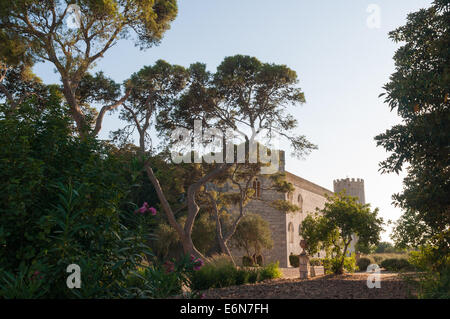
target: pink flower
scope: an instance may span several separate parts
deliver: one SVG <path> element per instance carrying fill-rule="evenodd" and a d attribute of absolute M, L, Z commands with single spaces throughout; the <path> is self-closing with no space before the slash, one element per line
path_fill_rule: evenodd
<path fill-rule="evenodd" d="M 139 212 L 139 213 L 143 214 L 147 212 L 149 212 L 153 215 L 156 215 L 157 212 L 155 208 L 153 207 L 149 207 L 148 203 L 146 202 L 144 202 L 142 206 L 143 207 L 141 207 L 135 211 L 135 213 Z"/>
<path fill-rule="evenodd" d="M 204 263 L 202 259 L 199 258 L 195 260 L 194 263 L 194 270 L 198 271 L 199 270 L 200 270 Z"/>
<path fill-rule="evenodd" d="M 204 299 L 206 297 L 205 293 L 202 293 L 200 297 L 200 299 Z"/>
<path fill-rule="evenodd" d="M 165 270 L 166 273 L 170 273 L 174 271 L 174 263 L 170 261 L 166 261 L 163 266 L 164 266 Z"/>
<path fill-rule="evenodd" d="M 43 278 L 42 274 L 40 277 L 39 275 L 41 274 L 39 270 L 38 272 L 37 269 L 33 274 L 31 278 L 33 280 L 37 279 L 41 280 Z"/>

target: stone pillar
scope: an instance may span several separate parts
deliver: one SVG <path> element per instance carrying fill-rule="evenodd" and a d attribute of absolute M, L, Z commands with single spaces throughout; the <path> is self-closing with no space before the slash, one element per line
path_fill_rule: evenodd
<path fill-rule="evenodd" d="M 306 246 L 306 242 L 305 240 L 301 240 L 300 242 L 300 246 L 303 250 L 301 254 L 299 256 L 299 267 L 300 279 L 307 279 L 309 278 L 310 270 L 309 258 L 305 251 Z"/>
<path fill-rule="evenodd" d="M 310 270 L 309 258 L 305 252 L 302 252 L 299 256 L 299 267 L 300 279 L 307 279 L 309 278 Z"/>

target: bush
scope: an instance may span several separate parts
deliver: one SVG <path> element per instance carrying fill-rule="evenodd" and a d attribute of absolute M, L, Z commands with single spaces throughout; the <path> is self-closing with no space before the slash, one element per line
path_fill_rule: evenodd
<path fill-rule="evenodd" d="M 322 259 L 323 264 L 325 272 L 328 273 L 332 273 L 337 274 L 340 272 L 339 265 L 340 267 L 341 258 L 338 258 L 334 257 L 332 258 L 326 258 Z M 356 267 L 356 260 L 354 254 L 353 255 L 349 257 L 345 257 L 344 260 L 343 269 L 348 272 L 355 272 L 357 268 Z"/>
<path fill-rule="evenodd" d="M 205 290 L 211 288 L 220 288 L 235 285 L 239 285 L 249 283 L 253 283 L 264 280 L 277 278 L 281 277 L 281 272 L 279 269 L 278 264 L 270 264 L 264 267 L 258 268 L 236 268 L 229 257 L 225 255 L 216 255 L 209 258 L 201 269 L 193 274 L 191 287 L 195 290 Z"/>
<path fill-rule="evenodd" d="M 17 114 L 6 117 L 0 116 L 0 251 L 0 286 L 2 296 L 20 296 L 28 298 L 105 298 L 129 296 L 126 284 L 128 275 L 135 270 L 152 253 L 147 245 L 150 238 L 149 232 L 154 222 L 153 216 L 146 214 L 134 214 L 137 205 L 130 204 L 129 195 L 135 181 L 131 173 L 140 172 L 141 167 L 135 171 L 129 168 L 131 164 L 121 159 L 112 146 L 90 137 L 80 138 L 71 131 L 72 123 L 58 94 L 54 92 L 47 104 L 38 109 L 30 102 L 19 107 Z M 73 263 L 78 264 L 82 269 L 81 278 L 83 284 L 81 289 L 68 289 L 66 285 L 67 274 L 66 267 Z M 35 275 L 42 280 L 37 290 Z"/>
<path fill-rule="evenodd" d="M 211 288 L 217 288 L 235 285 L 237 280 L 235 279 L 238 277 L 243 278 L 244 276 L 242 274 L 238 275 L 238 269 L 234 265 L 232 261 L 229 256 L 225 255 L 214 255 L 206 260 L 205 264 L 200 270 L 193 274 L 192 281 L 192 287 L 196 290 L 203 290 Z"/>
<path fill-rule="evenodd" d="M 367 269 L 369 265 L 374 263 L 375 262 L 371 259 L 367 257 L 361 257 L 357 262 L 356 264 L 359 270 L 360 271 L 364 272 L 368 270 Z"/>
<path fill-rule="evenodd" d="M 242 265 L 246 267 L 251 267 L 255 266 L 255 265 L 252 258 L 248 256 L 243 256 L 242 259 Z"/>
<path fill-rule="evenodd" d="M 264 267 L 260 270 L 260 274 L 259 279 L 261 281 L 268 279 L 272 279 L 279 278 L 283 275 L 282 274 L 279 268 L 279 264 L 278 262 L 276 263 L 272 263 Z"/>
<path fill-rule="evenodd" d="M 263 260 L 263 256 L 261 255 L 257 255 L 255 259 L 256 259 L 256 264 L 262 267 L 264 263 Z"/>
<path fill-rule="evenodd" d="M 311 266 L 321 266 L 322 264 L 322 259 L 318 258 L 311 258 L 309 261 Z"/>
<path fill-rule="evenodd" d="M 391 258 L 382 261 L 380 266 L 385 269 L 389 271 L 394 271 L 394 272 L 412 270 L 415 269 L 407 259 Z"/>
<path fill-rule="evenodd" d="M 289 261 L 291 266 L 296 268 L 299 267 L 299 256 L 297 255 L 295 255 L 291 253 L 289 256 Z"/>
<path fill-rule="evenodd" d="M 410 280 L 410 283 L 415 286 L 418 293 L 418 298 L 423 299 L 450 299 L 450 255 L 438 245 L 434 246 L 430 245 L 422 246 L 419 251 L 410 252 L 409 262 L 419 271 L 416 276 L 415 280 Z"/>
<path fill-rule="evenodd" d="M 198 297 L 196 290 L 192 288 L 191 280 L 193 274 L 200 265 L 199 261 L 191 257 L 185 256 L 177 261 L 171 260 L 161 264 L 155 257 L 153 264 L 147 267 L 139 267 L 137 271 L 129 275 L 127 282 L 127 286 L 129 291 L 129 295 L 135 298 L 166 298 L 172 296 L 182 294 L 182 287 L 186 286 L 191 288 L 191 297 Z"/>

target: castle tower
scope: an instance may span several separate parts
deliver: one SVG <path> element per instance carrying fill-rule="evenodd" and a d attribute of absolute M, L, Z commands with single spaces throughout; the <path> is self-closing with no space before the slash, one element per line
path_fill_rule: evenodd
<path fill-rule="evenodd" d="M 348 178 L 344 179 L 338 179 L 333 181 L 334 190 L 335 194 L 345 190 L 346 195 L 353 196 L 351 197 L 356 197 L 361 204 L 365 204 L 364 180 L 359 178 L 355 179 L 356 178 Z M 358 237 L 356 234 L 352 236 L 352 240 L 350 244 L 348 255 L 349 255 L 357 250 L 356 246 L 358 241 Z"/>
<path fill-rule="evenodd" d="M 346 194 L 358 198 L 358 200 L 361 204 L 365 204 L 365 203 L 364 180 L 359 178 L 355 179 L 355 178 L 348 178 L 344 179 L 338 179 L 333 181 L 334 191 L 336 193 L 338 193 L 344 190 L 345 190 Z"/>

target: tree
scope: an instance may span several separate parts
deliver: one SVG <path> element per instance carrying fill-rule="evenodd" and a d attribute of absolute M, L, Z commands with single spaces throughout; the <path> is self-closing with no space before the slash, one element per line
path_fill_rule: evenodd
<path fill-rule="evenodd" d="M 227 128 L 239 133 L 247 145 L 252 144 L 256 135 L 266 129 L 269 140 L 276 132 L 290 141 L 296 156 L 303 156 L 316 147 L 303 136 L 294 135 L 293 131 L 297 126 L 296 120 L 285 112 L 288 104 L 296 105 L 304 102 L 304 95 L 297 86 L 297 74 L 286 66 L 263 63 L 253 57 L 238 55 L 225 58 L 214 75 L 207 71 L 205 64 L 197 63 L 190 65 L 188 85 L 173 104 L 168 104 L 159 111 L 157 126 L 168 150 L 173 144 L 172 133 L 178 127 L 194 132 L 196 119 L 206 128 L 214 128 L 221 131 L 220 139 L 225 140 Z M 183 228 L 176 220 L 170 204 L 166 199 L 162 188 L 150 167 L 146 166 L 147 173 L 155 188 L 170 225 L 177 230 L 186 253 L 192 252 L 197 255 L 202 256 L 192 243 L 192 231 L 195 219 L 200 209 L 198 197 L 208 183 L 222 180 L 232 172 L 237 158 L 231 164 L 225 160 L 225 142 L 217 153 L 222 157 L 222 162 L 192 164 L 193 171 L 198 172 L 197 178 L 187 187 L 186 196 L 187 218 Z M 251 138 L 241 130 L 242 126 L 251 130 Z M 188 155 L 202 155 L 200 150 L 189 151 Z M 192 132 L 191 140 L 187 142 L 187 146 L 192 146 L 195 136 Z M 249 147 L 246 145 L 246 159 L 248 164 Z M 206 144 L 212 141 L 206 140 Z"/>
<path fill-rule="evenodd" d="M 327 201 L 323 209 L 317 209 L 315 216 L 309 216 L 301 223 L 301 232 L 303 237 L 306 241 L 310 252 L 317 252 L 320 248 L 331 251 L 335 260 L 337 261 L 336 273 L 342 273 L 345 259 L 353 235 L 357 236 L 360 243 L 367 246 L 378 243 L 382 229 L 383 219 L 378 216 L 378 209 L 371 211 L 369 204 L 362 204 L 358 202 L 356 198 L 341 193 L 331 196 L 327 196 Z"/>
<path fill-rule="evenodd" d="M 18 1 L 2 1 L 0 5 L 0 37 L 5 47 L 0 50 L 0 60 L 8 64 L 23 61 L 29 64 L 38 61 L 48 61 L 53 64 L 61 77 L 63 94 L 70 108 L 71 114 L 81 135 L 92 132 L 95 136 L 100 130 L 105 113 L 118 107 L 128 96 L 128 91 L 120 98 L 109 95 L 99 101 L 103 103 L 99 113 L 92 116 L 92 112 L 83 106 L 78 95 L 80 86 L 89 69 L 119 40 L 127 38 L 133 34 L 136 45 L 146 48 L 159 43 L 164 33 L 169 27 L 171 22 L 175 19 L 177 12 L 176 0 L 152 0 L 134 1 L 118 0 L 104 1 L 100 0 L 88 1 L 83 0 L 75 1 L 52 0 L 46 1 L 30 0 L 20 0 Z M 77 28 L 72 28 L 66 23 L 66 19 L 75 17 L 77 21 Z"/>
<path fill-rule="evenodd" d="M 269 225 L 260 215 L 249 213 L 242 219 L 233 235 L 232 240 L 234 246 L 241 249 L 244 249 L 249 257 L 253 259 L 254 256 L 260 255 L 263 249 L 271 249 L 273 246 L 273 242 Z M 257 264 L 257 260 L 253 260 L 253 264 Z"/>
<path fill-rule="evenodd" d="M 397 252 L 397 251 L 393 245 L 389 242 L 381 242 L 376 246 L 375 251 L 375 253 L 392 253 Z"/>
<path fill-rule="evenodd" d="M 375 137 L 378 146 L 384 147 L 391 155 L 384 161 L 380 163 L 380 170 L 384 173 L 401 171 L 405 164 L 409 165 L 407 169 L 408 174 L 404 180 L 404 192 L 393 195 L 394 203 L 403 209 L 404 213 L 398 221 L 392 237 L 399 246 L 416 246 L 429 242 L 434 237 L 450 227 L 450 200 L 448 195 L 450 191 L 449 149 L 448 142 L 450 137 L 448 128 L 450 123 L 449 104 L 450 71 L 449 67 L 450 53 L 448 49 L 450 45 L 449 6 L 448 0 L 437 0 L 430 8 L 409 14 L 405 25 L 389 33 L 390 38 L 394 41 L 403 43 L 394 56 L 396 68 L 389 81 L 384 87 L 386 97 L 385 102 L 402 117 L 404 122 Z M 447 247 L 450 247 L 450 238 L 446 238 Z"/>

